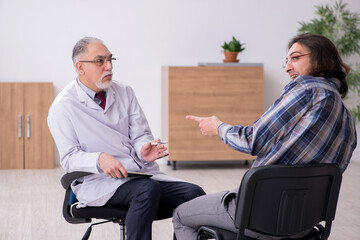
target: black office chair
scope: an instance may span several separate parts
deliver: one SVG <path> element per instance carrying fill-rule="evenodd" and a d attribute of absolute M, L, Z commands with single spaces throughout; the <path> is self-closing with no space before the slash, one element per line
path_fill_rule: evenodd
<path fill-rule="evenodd" d="M 230 239 L 245 240 L 250 240 L 254 239 L 243 235 L 246 228 L 247 229 L 264 234 L 280 237 L 288 238 L 306 230 L 312 229 L 310 233 L 298 239 L 305 240 L 311 240 L 326 239 L 330 236 L 331 224 L 334 219 L 342 178 L 342 174 L 339 167 L 333 164 L 308 164 L 304 165 L 277 165 L 258 167 L 249 169 L 243 177 L 239 191 L 234 223 L 238 231 L 232 232 L 211 226 L 203 226 L 198 229 L 198 240 L 203 239 L 215 238 L 217 240 L 226 240 Z M 321 223 L 325 221 L 325 228 Z"/>
<path fill-rule="evenodd" d="M 71 183 L 75 180 L 82 177 L 92 174 L 87 172 L 73 172 L 67 173 L 61 178 L 61 183 L 65 190 L 66 190 L 63 205 L 63 215 L 66 221 L 73 224 L 83 223 L 87 223 L 91 222 L 93 218 L 98 219 L 103 219 L 107 221 L 95 223 L 90 225 L 83 237 L 82 240 L 88 239 L 91 233 L 92 226 L 104 223 L 111 222 L 116 223 L 120 225 L 120 239 L 125 240 L 125 217 L 127 212 L 127 208 L 112 207 L 106 206 L 98 207 L 94 207 L 76 208 L 77 200 L 70 187 Z"/>

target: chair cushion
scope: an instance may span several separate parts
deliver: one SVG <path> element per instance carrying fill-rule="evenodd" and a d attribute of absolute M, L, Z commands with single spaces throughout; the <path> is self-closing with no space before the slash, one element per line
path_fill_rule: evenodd
<path fill-rule="evenodd" d="M 118 219 L 125 220 L 125 218 L 127 211 L 127 207 L 104 206 L 98 207 L 91 207 L 77 208 L 78 203 L 79 203 L 77 199 L 75 194 L 71 191 L 70 199 L 69 201 L 70 209 L 70 213 L 72 217 L 77 218 L 88 218 L 109 219 Z"/>
<path fill-rule="evenodd" d="M 127 208 L 123 207 L 117 207 L 113 206 L 109 207 L 110 206 L 95 207 L 91 207 L 77 208 L 75 203 L 71 209 L 71 213 L 73 217 L 78 218 L 88 218 L 109 219 L 118 219 L 125 220 L 126 214 L 127 212 Z"/>

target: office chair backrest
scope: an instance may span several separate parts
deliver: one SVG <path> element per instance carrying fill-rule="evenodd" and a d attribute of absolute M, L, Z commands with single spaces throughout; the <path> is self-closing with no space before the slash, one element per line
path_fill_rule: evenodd
<path fill-rule="evenodd" d="M 71 172 L 73 173 L 68 173 L 64 175 L 61 179 L 61 183 L 64 189 L 66 190 L 63 205 L 63 215 L 66 221 L 73 224 L 91 222 L 91 218 L 76 218 L 71 215 L 71 203 L 75 201 L 73 199 L 75 196 L 72 192 L 70 185 L 75 179 L 83 177 L 91 174 L 93 173 L 85 172 Z"/>
<path fill-rule="evenodd" d="M 304 165 L 277 165 L 251 168 L 244 176 L 239 191 L 236 213 L 235 222 L 236 227 L 240 229 L 238 233 L 238 239 L 243 239 L 244 229 L 248 229 L 270 235 L 281 236 L 290 236 L 310 229 L 322 221 L 326 221 L 324 236 L 324 240 L 329 236 L 332 222 L 335 216 L 336 207 L 342 178 L 342 174 L 339 167 L 333 164 L 308 164 Z"/>

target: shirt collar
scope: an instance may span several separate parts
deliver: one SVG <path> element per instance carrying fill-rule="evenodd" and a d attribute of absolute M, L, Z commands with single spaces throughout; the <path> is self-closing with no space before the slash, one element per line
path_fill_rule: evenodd
<path fill-rule="evenodd" d="M 96 92 L 86 86 L 77 78 L 76 79 L 76 80 L 81 88 L 91 99 L 95 99 L 95 96 Z M 103 90 L 106 92 L 107 92 L 107 90 Z"/>
<path fill-rule="evenodd" d="M 339 79 L 332 77 L 334 78 L 330 78 L 328 79 L 330 83 L 331 83 L 335 86 L 338 91 L 340 91 L 340 88 L 341 84 L 340 80 L 337 80 Z"/>

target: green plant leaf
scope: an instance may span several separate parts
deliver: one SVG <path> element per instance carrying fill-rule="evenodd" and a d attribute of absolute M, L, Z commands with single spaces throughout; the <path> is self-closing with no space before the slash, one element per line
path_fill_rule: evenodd
<path fill-rule="evenodd" d="M 308 22 L 299 22 L 300 26 L 298 30 L 299 33 L 304 33 L 306 32 L 323 35 L 331 40 L 337 48 L 341 56 L 344 57 L 354 55 L 360 55 L 360 15 L 356 11 L 355 13 L 351 12 L 347 9 L 347 5 L 340 0 L 340 2 L 336 2 L 334 6 L 325 5 L 315 6 L 316 12 L 315 10 L 316 17 Z M 351 70 L 347 78 L 349 89 L 356 92 L 360 96 L 360 66 L 356 65 L 355 67 L 350 66 Z M 357 121 L 360 121 L 360 104 L 354 109 L 352 110 L 354 117 Z"/>
<path fill-rule="evenodd" d="M 224 42 L 224 45 L 221 47 L 223 48 L 225 52 L 241 52 L 245 50 L 245 47 L 242 46 L 245 44 L 241 44 L 239 40 L 238 40 L 233 36 L 231 41 L 227 43 L 228 42 Z"/>

